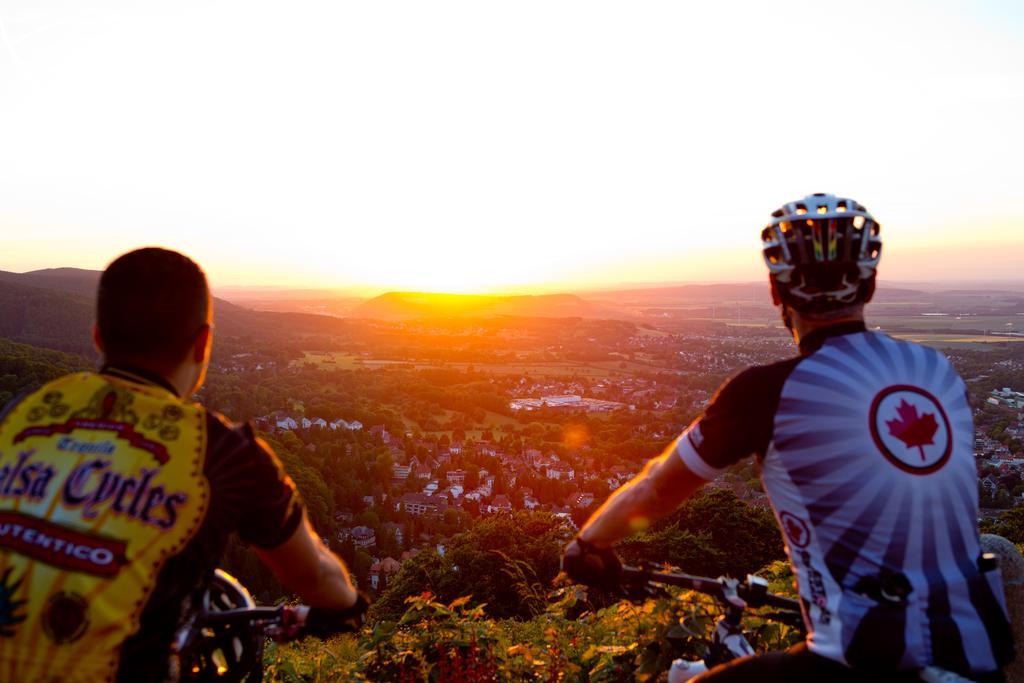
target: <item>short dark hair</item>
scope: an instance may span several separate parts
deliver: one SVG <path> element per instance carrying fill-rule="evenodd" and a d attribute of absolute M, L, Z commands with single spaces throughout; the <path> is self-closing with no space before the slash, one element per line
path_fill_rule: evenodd
<path fill-rule="evenodd" d="M 201 328 L 209 322 L 210 294 L 205 274 L 195 262 L 180 253 L 160 248 L 149 247 L 131 251 L 119 257 L 108 266 L 100 278 L 97 300 L 97 320 L 98 332 L 107 361 L 136 362 L 150 366 L 173 367 L 183 360 Z"/>

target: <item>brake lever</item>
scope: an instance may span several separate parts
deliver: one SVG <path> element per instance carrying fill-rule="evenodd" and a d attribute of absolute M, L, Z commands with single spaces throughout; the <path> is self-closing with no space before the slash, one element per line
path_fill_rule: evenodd
<path fill-rule="evenodd" d="M 637 578 L 631 581 L 620 581 L 620 591 L 624 598 L 632 602 L 641 602 L 648 599 L 665 598 L 670 598 L 671 594 L 663 586 L 653 583 L 647 578 Z M 645 561 L 635 568 L 644 574 L 650 573 L 651 564 Z"/>
<path fill-rule="evenodd" d="M 277 642 L 287 642 L 297 639 L 304 631 L 310 607 L 303 605 L 297 606 L 281 606 L 280 620 L 276 623 L 267 626 L 264 631 L 267 636 Z"/>
<path fill-rule="evenodd" d="M 662 587 L 646 583 L 628 583 L 621 586 L 622 595 L 628 600 L 632 602 L 641 602 L 648 599 L 665 598 L 671 597 L 669 593 Z"/>
<path fill-rule="evenodd" d="M 797 613 L 787 612 L 771 612 L 760 615 L 763 618 L 781 623 L 791 627 L 798 628 L 804 627 L 804 623 L 801 615 Z"/>
<path fill-rule="evenodd" d="M 723 576 L 719 578 L 719 582 L 722 587 L 722 596 L 728 607 L 734 609 L 742 611 L 748 607 L 747 602 L 738 595 L 739 581 L 736 579 Z"/>

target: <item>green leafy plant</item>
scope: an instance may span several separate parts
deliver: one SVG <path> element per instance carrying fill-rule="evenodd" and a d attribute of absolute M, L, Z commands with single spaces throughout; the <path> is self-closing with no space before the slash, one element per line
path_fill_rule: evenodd
<path fill-rule="evenodd" d="M 562 585 L 545 596 L 530 572 L 513 562 L 508 570 L 513 580 L 524 583 L 535 597 L 530 619 L 490 618 L 485 604 L 473 605 L 467 596 L 445 603 L 429 592 L 407 598 L 404 612 L 398 620 L 380 621 L 360 634 L 321 643 L 312 639 L 291 645 L 267 647 L 268 679 L 287 681 L 351 680 L 447 683 L 535 681 L 545 683 L 656 681 L 675 658 L 696 659 L 704 657 L 706 644 L 722 608 L 706 595 L 671 589 L 668 594 L 637 603 L 622 601 L 603 607 L 580 586 Z M 799 641 L 799 631 L 763 618 L 753 611 L 745 622 L 753 646 L 760 651 L 782 649 Z M 784 563 L 778 561 L 763 572 L 775 592 L 792 592 L 792 576 Z"/>

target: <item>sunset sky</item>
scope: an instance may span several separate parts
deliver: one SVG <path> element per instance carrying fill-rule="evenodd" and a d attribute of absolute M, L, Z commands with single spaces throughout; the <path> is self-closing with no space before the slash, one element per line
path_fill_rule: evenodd
<path fill-rule="evenodd" d="M 1024 278 L 1024 4 L 1017 2 L 752 2 L 746 3 L 620 2 L 166 2 L 0 1 L 0 269 L 17 271 L 60 266 L 102 268 L 118 252 L 156 243 L 185 251 L 205 265 L 215 285 L 270 285 L 479 291 L 549 289 L 626 282 L 760 280 L 759 229 L 776 206 L 816 190 L 849 195 L 864 203 L 882 224 L 886 250 L 880 274 L 890 280 L 995 280 Z"/>

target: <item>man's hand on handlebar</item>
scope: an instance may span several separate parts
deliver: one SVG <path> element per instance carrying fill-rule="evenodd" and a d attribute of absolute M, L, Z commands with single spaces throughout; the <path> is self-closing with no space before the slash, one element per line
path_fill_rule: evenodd
<path fill-rule="evenodd" d="M 622 565 L 613 550 L 609 548 L 599 548 L 577 536 L 564 550 L 562 560 L 562 568 L 573 581 L 608 592 L 621 592 Z"/>
<path fill-rule="evenodd" d="M 344 609 L 334 609 L 318 607 L 310 607 L 305 622 L 305 632 L 316 637 L 325 638 L 338 633 L 359 631 L 365 623 L 366 612 L 369 607 L 369 602 L 363 593 L 359 591 L 356 603 L 351 607 Z"/>

